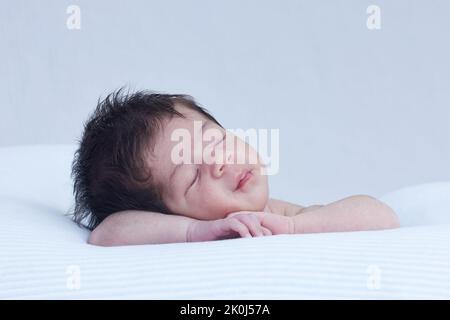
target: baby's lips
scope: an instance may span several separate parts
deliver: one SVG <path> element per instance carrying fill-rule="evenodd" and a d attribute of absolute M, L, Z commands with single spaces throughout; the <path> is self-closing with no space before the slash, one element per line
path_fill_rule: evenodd
<path fill-rule="evenodd" d="M 235 184 L 236 186 L 234 191 L 237 191 L 240 187 L 241 184 L 244 179 L 247 181 L 252 178 L 252 170 L 246 169 L 244 169 L 240 174 L 236 176 L 235 180 Z M 248 174 L 248 178 L 247 176 Z"/>

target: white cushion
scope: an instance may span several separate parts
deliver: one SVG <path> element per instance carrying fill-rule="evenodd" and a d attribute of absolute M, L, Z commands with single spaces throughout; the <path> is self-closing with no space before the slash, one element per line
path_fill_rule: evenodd
<path fill-rule="evenodd" d="M 403 227 L 404 226 L 429 225 L 436 224 L 450 224 L 450 182 L 436 182 L 406 187 L 389 193 L 379 198 L 395 210 Z"/>

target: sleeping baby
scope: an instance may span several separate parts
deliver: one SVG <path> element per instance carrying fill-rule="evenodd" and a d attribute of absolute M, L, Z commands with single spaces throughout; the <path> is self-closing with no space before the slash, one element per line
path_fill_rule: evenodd
<path fill-rule="evenodd" d="M 107 246 L 207 241 L 244 237 L 254 237 L 284 234 L 355 231 L 397 228 L 400 224 L 392 209 L 377 199 L 364 195 L 355 195 L 324 205 L 303 206 L 270 198 L 266 167 L 256 149 L 242 139 L 228 131 L 205 109 L 198 105 L 192 97 L 185 95 L 164 94 L 142 91 L 129 94 L 120 89 L 99 102 L 95 111 L 88 120 L 72 165 L 75 201 L 73 220 L 91 230 L 88 242 L 95 245 Z"/>

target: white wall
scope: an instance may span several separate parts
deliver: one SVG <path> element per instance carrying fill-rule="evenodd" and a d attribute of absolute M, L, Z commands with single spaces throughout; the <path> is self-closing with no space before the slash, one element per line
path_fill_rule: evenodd
<path fill-rule="evenodd" d="M 74 143 L 80 136 L 83 122 L 94 107 L 99 96 L 124 85 L 173 93 L 190 93 L 228 128 L 280 128 L 281 149 L 279 174 L 271 178 L 272 196 L 305 204 L 330 201 L 352 194 L 366 193 L 376 196 L 405 185 L 450 179 L 450 89 L 450 2 L 443 0 L 349 1 L 249 0 L 215 1 L 207 0 L 171 1 L 49 0 L 44 1 L 0 0 L 0 91 L 1 97 L 0 146 L 43 143 Z M 366 9 L 371 3 L 381 7 L 381 30 L 371 30 L 366 27 Z M 81 10 L 81 30 L 70 30 L 66 28 L 67 5 L 77 4 Z"/>

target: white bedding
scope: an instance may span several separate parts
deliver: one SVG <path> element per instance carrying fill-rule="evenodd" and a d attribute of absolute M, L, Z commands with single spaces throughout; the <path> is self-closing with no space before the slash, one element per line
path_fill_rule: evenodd
<path fill-rule="evenodd" d="M 268 237 L 182 244 L 153 245 L 104 248 L 86 245 L 88 232 L 78 227 L 64 215 L 72 204 L 70 169 L 74 149 L 72 145 L 0 148 L 0 298 L 114 298 L 185 299 L 313 299 L 317 298 L 360 299 L 450 298 L 450 182 L 435 183 L 403 189 L 381 197 L 399 213 L 403 228 L 396 230 L 364 232 L 298 235 L 283 235 Z"/>

